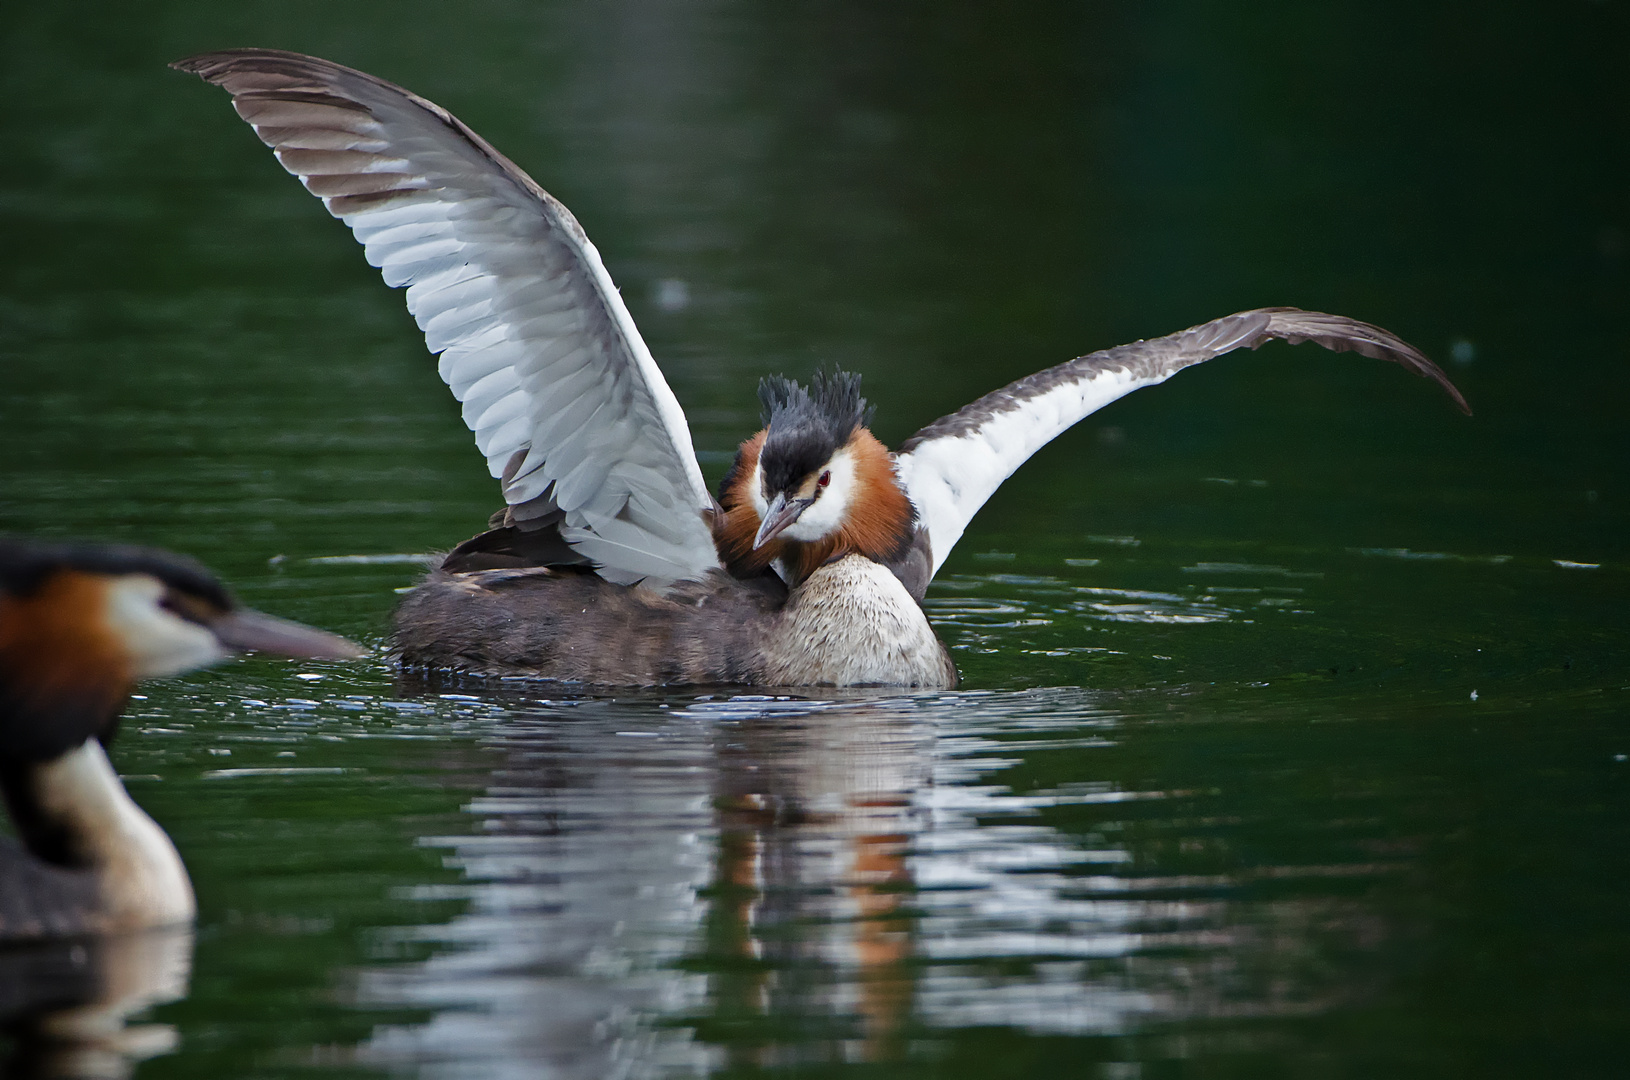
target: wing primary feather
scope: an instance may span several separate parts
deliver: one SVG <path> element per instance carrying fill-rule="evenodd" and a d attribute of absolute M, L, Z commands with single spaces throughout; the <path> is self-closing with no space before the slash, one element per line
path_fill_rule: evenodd
<path fill-rule="evenodd" d="M 1249 346 L 1254 349 L 1270 339 L 1279 339 L 1291 344 L 1311 341 L 1335 352 L 1352 351 L 1371 358 L 1395 362 L 1422 377 L 1429 378 L 1438 383 L 1465 415 L 1473 415 L 1469 403 L 1440 368 L 1416 348 L 1383 328 L 1343 317 L 1291 308 L 1259 309 L 1271 313 L 1272 320 L 1262 335 Z"/>
<path fill-rule="evenodd" d="M 227 90 L 237 111 L 289 172 L 349 226 L 389 285 L 408 287 L 407 301 L 465 415 L 495 477 L 514 459 L 527 466 L 503 488 L 518 521 L 554 512 L 553 496 L 563 486 L 576 510 L 564 537 L 580 546 L 610 579 L 661 583 L 702 576 L 720 564 L 702 511 L 711 506 L 682 409 L 648 351 L 596 249 L 568 210 L 483 139 L 441 107 L 386 81 L 318 58 L 271 50 L 241 49 L 195 56 L 173 64 Z M 632 501 L 639 504 L 633 519 L 611 520 Z M 610 529 L 617 541 L 597 542 L 598 531 Z M 521 504 L 544 499 L 535 513 Z"/>
<path fill-rule="evenodd" d="M 898 479 L 917 509 L 928 535 L 933 573 L 940 567 L 972 517 L 1008 475 L 1044 445 L 1094 411 L 1136 389 L 1158 383 L 1183 369 L 1241 348 L 1255 349 L 1267 341 L 1314 342 L 1331 351 L 1348 351 L 1396 363 L 1439 384 L 1462 411 L 1470 415 L 1470 406 L 1441 369 L 1414 347 L 1383 328 L 1344 317 L 1292 308 L 1262 308 L 1231 315 L 1161 338 L 1140 341 L 1080 357 L 1016 381 L 921 429 L 902 445 L 895 458 Z"/>

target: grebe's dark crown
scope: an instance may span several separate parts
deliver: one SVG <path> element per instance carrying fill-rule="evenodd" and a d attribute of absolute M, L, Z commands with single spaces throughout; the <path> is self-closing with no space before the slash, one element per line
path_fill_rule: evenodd
<path fill-rule="evenodd" d="M 848 442 L 857 428 L 868 425 L 873 411 L 860 393 L 860 375 L 836 370 L 816 372 L 808 389 L 783 376 L 767 376 L 760 381 L 759 393 L 767 434 L 760 461 L 768 491 L 784 491 L 827 463 L 839 448 Z"/>
<path fill-rule="evenodd" d="M 165 550 L 130 545 L 35 541 L 0 535 L 0 591 L 21 597 L 30 595 L 55 573 L 68 570 L 113 576 L 147 574 L 175 590 L 201 598 L 222 611 L 234 610 L 236 603 L 218 579 L 194 559 Z"/>

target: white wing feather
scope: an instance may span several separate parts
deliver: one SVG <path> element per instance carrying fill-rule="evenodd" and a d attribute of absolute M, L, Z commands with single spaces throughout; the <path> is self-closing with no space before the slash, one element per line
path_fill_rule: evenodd
<path fill-rule="evenodd" d="M 933 574 L 937 572 L 975 514 L 1007 478 L 1032 455 L 1079 420 L 1136 389 L 1163 381 L 1168 375 L 1137 377 L 1125 371 L 1106 371 L 1078 382 L 1066 383 L 1026 401 L 1022 407 L 993 416 L 974 431 L 927 440 L 908 453 L 895 456 L 897 479 L 918 511 L 919 524 L 928 530 Z"/>
<path fill-rule="evenodd" d="M 684 413 L 646 347 L 595 249 L 568 210 L 446 110 L 389 83 L 317 58 L 267 50 L 236 50 L 190 58 L 175 65 L 229 90 L 237 110 L 290 171 L 349 227 L 389 286 L 407 286 L 407 302 L 475 438 L 517 521 L 564 511 L 561 535 L 612 581 L 658 585 L 699 576 L 719 564 L 705 514 L 713 504 L 699 470 Z"/>
<path fill-rule="evenodd" d="M 1178 371 L 1243 347 L 1254 348 L 1269 340 L 1313 341 L 1333 351 L 1350 351 L 1398 363 L 1441 384 L 1465 413 L 1471 410 L 1441 370 L 1416 349 L 1381 328 L 1339 316 L 1287 308 L 1267 308 L 1235 314 L 1161 338 L 1141 341 L 1081 357 L 1015 382 L 926 427 L 903 444 L 894 461 L 899 482 L 916 507 L 921 527 L 928 531 L 932 573 L 936 573 L 974 515 L 1007 477 L 1044 445 L 1088 415 L 1134 390 L 1162 382 Z"/>

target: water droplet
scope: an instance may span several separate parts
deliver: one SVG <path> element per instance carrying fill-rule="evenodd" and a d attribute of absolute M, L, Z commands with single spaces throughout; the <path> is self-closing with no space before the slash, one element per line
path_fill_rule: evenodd
<path fill-rule="evenodd" d="M 654 302 L 660 310 L 672 313 L 685 310 L 689 306 L 691 301 L 688 284 L 682 279 L 668 278 L 657 281 L 654 290 Z"/>

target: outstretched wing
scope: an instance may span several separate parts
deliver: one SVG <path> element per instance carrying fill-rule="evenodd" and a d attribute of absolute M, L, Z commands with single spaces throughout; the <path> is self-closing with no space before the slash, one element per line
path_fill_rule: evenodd
<path fill-rule="evenodd" d="M 931 544 L 932 572 L 937 571 L 973 516 L 1009 475 L 1044 445 L 1094 411 L 1141 387 L 1158 384 L 1183 369 L 1243 347 L 1254 349 L 1272 338 L 1294 343 L 1312 341 L 1332 351 L 1348 351 L 1395 362 L 1438 382 L 1467 415 L 1472 410 L 1441 370 L 1416 349 L 1382 328 L 1347 318 L 1290 308 L 1265 308 L 1231 315 L 1164 337 L 1132 343 L 1069 361 L 1012 383 L 923 428 L 903 444 L 895 458 L 898 479 L 916 507 Z"/>
<path fill-rule="evenodd" d="M 463 405 L 463 415 L 518 521 L 559 518 L 561 535 L 612 581 L 663 583 L 695 577 L 718 564 L 705 514 L 713 504 L 699 470 L 683 411 L 648 351 L 593 245 L 571 213 L 483 139 L 437 105 L 367 74 L 298 53 L 245 49 L 199 55 L 173 64 L 229 91 L 239 114 L 297 178 L 352 230 L 389 286 L 407 286 L 407 301 L 432 353 L 440 353 L 440 373 Z"/>

